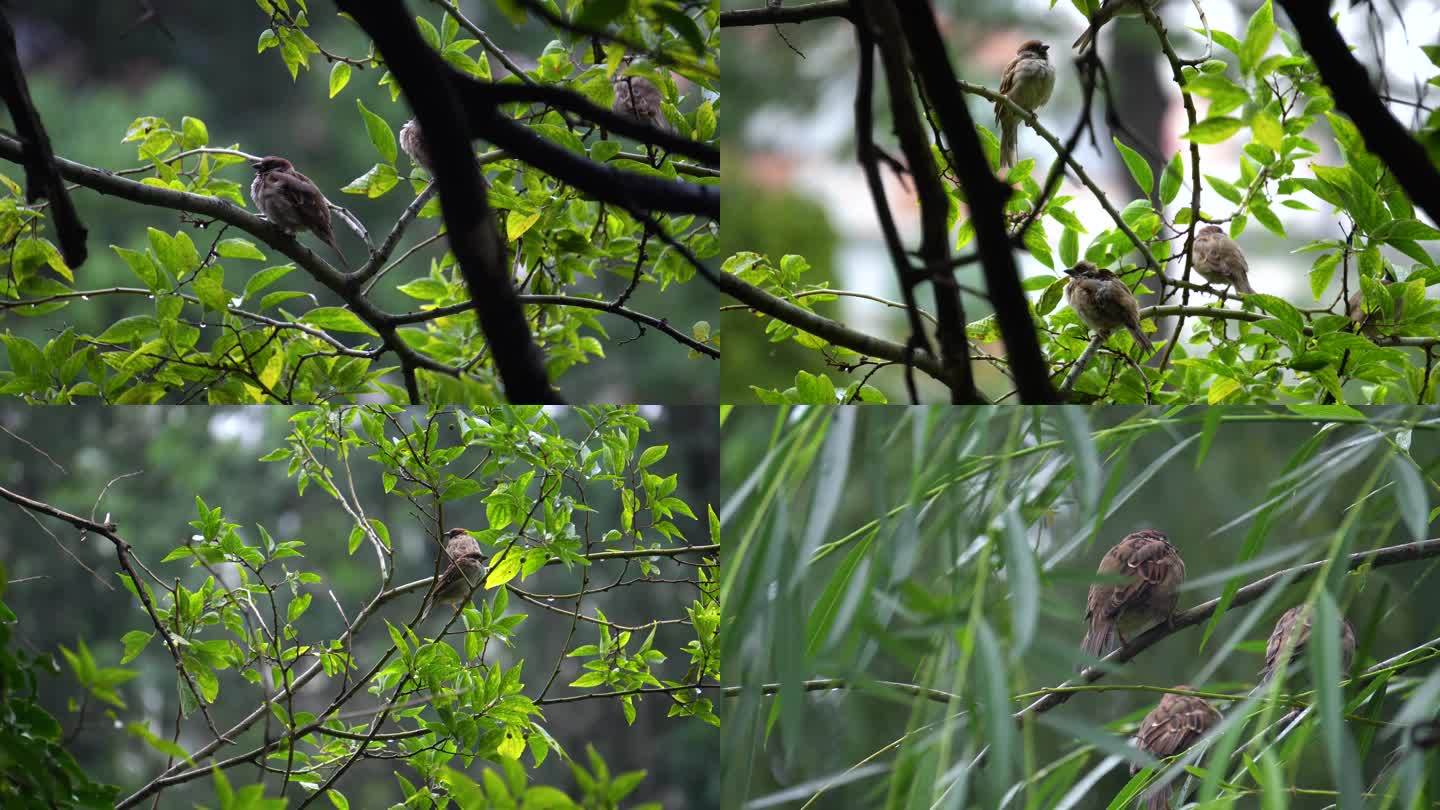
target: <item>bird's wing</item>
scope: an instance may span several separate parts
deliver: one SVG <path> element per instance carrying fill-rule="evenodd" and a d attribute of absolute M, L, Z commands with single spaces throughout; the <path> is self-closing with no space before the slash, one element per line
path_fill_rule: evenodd
<path fill-rule="evenodd" d="M 278 191 L 298 210 L 302 212 L 307 222 L 319 223 L 328 228 L 330 216 L 325 198 L 316 185 L 305 176 L 297 171 L 291 172 L 271 172 L 272 181 Z"/>

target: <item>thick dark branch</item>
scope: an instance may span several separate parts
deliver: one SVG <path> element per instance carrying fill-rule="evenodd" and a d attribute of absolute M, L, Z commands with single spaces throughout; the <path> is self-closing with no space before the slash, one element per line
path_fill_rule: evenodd
<path fill-rule="evenodd" d="M 491 106 L 503 103 L 542 103 L 551 107 L 573 113 L 583 119 L 597 124 L 614 133 L 656 146 L 668 152 L 690 157 L 708 166 L 719 166 L 720 158 L 718 147 L 684 138 L 599 106 L 580 94 L 561 87 L 546 85 L 525 85 L 488 83 L 471 78 L 457 77 L 462 79 L 461 90 L 471 103 L 481 103 Z"/>
<path fill-rule="evenodd" d="M 708 277 L 723 292 L 752 309 L 863 355 L 913 366 L 939 381 L 946 380 L 945 371 L 935 357 L 927 353 L 910 351 L 906 346 L 862 332 L 781 299 L 740 279 L 731 273 L 721 272 Z"/>
<path fill-rule="evenodd" d="M 1004 210 L 1012 190 L 991 172 L 969 113 L 928 3 L 917 0 L 907 0 L 898 4 L 899 14 L 911 51 L 915 69 L 927 96 L 933 101 L 944 135 L 956 159 L 955 169 L 966 194 L 988 292 L 1004 342 L 1019 396 L 1023 402 L 1042 403 L 1058 402 L 1024 293 L 1006 229 Z"/>
<path fill-rule="evenodd" d="M 1330 3 L 1316 0 L 1279 0 L 1295 28 L 1304 49 L 1311 57 L 1334 98 L 1337 107 L 1349 117 L 1358 129 L 1368 149 L 1383 161 L 1410 198 L 1426 212 L 1432 221 L 1440 223 L 1440 176 L 1425 150 L 1389 112 L 1370 83 L 1366 70 L 1353 55 L 1329 16 Z"/>
<path fill-rule="evenodd" d="M 50 215 L 55 227 L 59 250 L 64 261 L 72 269 L 81 266 L 87 258 L 86 229 L 81 222 L 55 165 L 53 150 L 38 113 L 31 100 L 26 80 L 17 55 L 14 32 L 4 11 L 0 8 L 0 94 L 8 109 L 23 148 L 22 161 L 25 169 L 27 202 L 45 199 L 50 201 Z"/>
<path fill-rule="evenodd" d="M 522 295 L 518 297 L 522 304 L 565 306 L 587 309 L 610 313 L 630 320 L 640 326 L 655 328 L 680 343 L 698 352 L 715 359 L 720 357 L 719 350 L 696 340 L 673 327 L 666 320 L 604 300 L 562 295 Z M 469 305 L 452 305 L 428 310 L 394 315 L 392 322 L 398 325 L 420 323 L 463 312 Z"/>
<path fill-rule="evenodd" d="M 915 285 L 910 282 L 911 268 L 888 201 L 880 166 L 880 153 L 874 142 L 874 38 L 869 25 L 863 19 L 855 27 L 858 55 L 858 74 L 855 107 L 857 158 L 865 175 L 883 237 L 897 276 L 911 331 L 906 347 L 911 352 L 920 351 L 934 355 L 920 318 L 920 309 L 915 298 Z M 913 380 L 912 366 L 907 361 L 905 381 L 912 404 L 919 404 Z"/>
<path fill-rule="evenodd" d="M 941 182 L 914 94 L 909 66 L 911 57 L 902 34 L 902 16 L 890 0 L 868 0 L 860 24 L 873 23 L 875 39 L 884 66 L 895 129 L 919 198 L 922 233 L 920 255 L 925 265 L 933 269 L 930 279 L 935 299 L 935 313 L 938 321 L 937 340 L 952 404 L 979 402 L 970 365 L 964 311 L 953 271 L 949 268 L 948 197 Z M 908 262 L 896 270 L 904 277 L 908 275 Z"/>
<path fill-rule="evenodd" d="M 403 3 L 377 3 L 364 0 L 337 0 L 337 5 L 346 12 L 370 35 L 413 109 L 430 152 L 450 246 L 457 259 L 508 398 L 511 402 L 554 403 L 561 401 L 549 381 L 542 352 L 535 343 L 509 274 L 505 245 L 487 199 L 487 186 L 473 156 L 469 134 L 456 124 L 465 120 L 462 103 L 449 77 L 455 72 L 422 39 Z M 412 380 L 406 375 L 414 397 Z"/>
<path fill-rule="evenodd" d="M 797 23 L 826 18 L 851 18 L 853 13 L 848 0 L 820 0 L 822 1 L 803 5 L 787 7 L 744 9 L 720 13 L 720 28 L 790 23 Z"/>
<path fill-rule="evenodd" d="M 556 143 L 546 140 L 519 122 L 505 116 L 492 106 L 470 102 L 465 107 L 472 134 L 508 152 L 514 157 L 602 201 L 627 207 L 705 216 L 712 219 L 720 218 L 720 192 L 716 187 L 625 172 L 593 161 Z"/>

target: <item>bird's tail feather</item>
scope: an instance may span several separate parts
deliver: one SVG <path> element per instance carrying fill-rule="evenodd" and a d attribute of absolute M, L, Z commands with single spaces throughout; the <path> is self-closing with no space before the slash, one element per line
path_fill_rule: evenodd
<path fill-rule="evenodd" d="M 1008 168 L 1014 166 L 1018 158 L 1018 120 L 1008 119 L 1001 123 L 1000 160 L 1000 168 Z"/>
<path fill-rule="evenodd" d="M 1082 642 L 1082 650 L 1087 654 L 1096 658 L 1103 658 L 1118 647 L 1115 622 L 1100 620 L 1091 623 Z"/>
<path fill-rule="evenodd" d="M 1143 331 L 1138 325 L 1127 328 L 1137 344 L 1141 346 L 1146 353 L 1153 353 L 1156 349 L 1148 337 Z"/>
<path fill-rule="evenodd" d="M 1245 276 L 1241 276 L 1237 278 L 1234 286 L 1236 291 L 1241 294 L 1255 294 L 1255 290 L 1250 284 Z"/>

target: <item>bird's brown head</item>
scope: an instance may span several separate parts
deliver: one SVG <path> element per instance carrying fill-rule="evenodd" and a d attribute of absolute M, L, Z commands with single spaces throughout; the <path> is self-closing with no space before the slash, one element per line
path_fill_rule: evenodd
<path fill-rule="evenodd" d="M 1094 264 L 1088 261 L 1082 260 L 1077 263 L 1072 267 L 1066 269 L 1064 273 L 1072 278 L 1099 277 L 1103 273 L 1108 273 L 1108 271 L 1103 271 Z"/>
<path fill-rule="evenodd" d="M 1200 229 L 1199 236 L 1219 235 L 1224 233 L 1223 229 L 1214 225 L 1208 225 Z"/>
<path fill-rule="evenodd" d="M 448 540 L 468 533 L 468 530 L 461 528 L 452 528 L 445 533 L 445 538 Z"/>
<path fill-rule="evenodd" d="M 1039 40 L 1032 39 L 1022 43 L 1017 52 L 1018 55 L 1029 55 L 1044 60 L 1048 60 L 1048 52 L 1049 46 Z"/>
<path fill-rule="evenodd" d="M 283 158 L 276 156 L 267 156 L 252 162 L 252 166 L 257 174 L 262 174 L 274 170 L 288 171 L 293 169 L 293 164 L 289 161 Z"/>

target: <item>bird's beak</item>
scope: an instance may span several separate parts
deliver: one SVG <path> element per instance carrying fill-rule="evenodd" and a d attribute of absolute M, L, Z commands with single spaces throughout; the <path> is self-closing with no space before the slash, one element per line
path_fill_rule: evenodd
<path fill-rule="evenodd" d="M 1079 274 L 1077 270 L 1073 268 L 1066 268 L 1063 272 L 1067 275 L 1071 277 L 1075 277 Z"/>
<path fill-rule="evenodd" d="M 253 170 L 254 170 L 258 173 L 260 171 L 261 163 L 260 161 L 251 161 L 250 164 Z"/>

